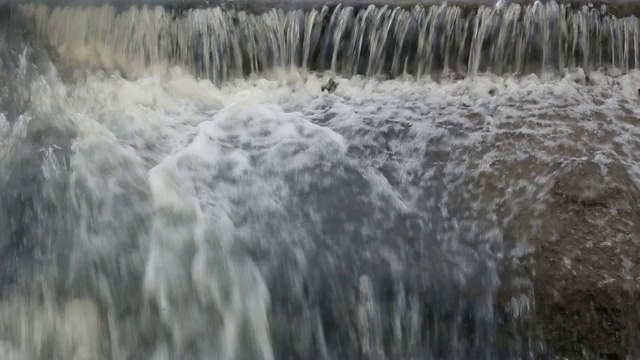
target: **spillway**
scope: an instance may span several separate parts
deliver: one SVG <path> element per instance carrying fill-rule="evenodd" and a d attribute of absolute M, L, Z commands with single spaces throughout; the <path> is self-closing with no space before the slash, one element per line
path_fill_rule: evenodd
<path fill-rule="evenodd" d="M 632 359 L 639 356 L 640 206 L 640 13 L 632 2 L 535 1 L 468 2 L 404 1 L 263 1 L 29 2 L 0 0 L 0 359 L 217 359 L 221 360 L 370 359 Z M 334 93 L 322 90 L 329 79 L 338 83 Z"/>
<path fill-rule="evenodd" d="M 118 69 L 126 74 L 135 74 L 162 63 L 182 66 L 217 83 L 233 78 L 274 68 L 290 67 L 330 72 L 347 77 L 360 74 L 370 77 L 381 75 L 396 77 L 403 74 L 419 77 L 443 71 L 474 75 L 479 72 L 508 73 L 551 72 L 579 66 L 585 71 L 613 67 L 626 71 L 638 67 L 640 59 L 637 17 L 615 18 L 596 6 L 549 3 L 522 4 L 514 3 L 498 7 L 483 6 L 473 9 L 447 4 L 409 8 L 371 5 L 367 7 L 338 6 L 307 10 L 271 10 L 257 15 L 223 7 L 182 10 L 148 7 L 119 10 L 112 6 L 85 8 L 58 7 L 52 10 L 45 6 L 25 5 L 22 9 L 40 37 L 60 58 L 87 61 L 96 66 Z"/>

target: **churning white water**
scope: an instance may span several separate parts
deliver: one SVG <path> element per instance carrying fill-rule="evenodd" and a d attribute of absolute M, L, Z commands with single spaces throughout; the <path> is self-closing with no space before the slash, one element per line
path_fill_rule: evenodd
<path fill-rule="evenodd" d="M 623 68 L 584 70 L 578 66 L 519 76 L 482 73 L 461 79 L 453 72 L 431 77 L 417 64 L 414 72 L 396 71 L 397 78 L 387 80 L 349 73 L 332 95 L 320 89 L 336 71 L 316 72 L 302 66 L 303 58 L 244 76 L 230 76 L 221 57 L 216 72 L 197 78 L 192 64 L 148 63 L 133 56 L 132 72 L 117 72 L 138 49 L 120 50 L 118 67 L 106 57 L 96 64 L 96 48 L 82 58 L 80 43 L 94 36 L 109 36 L 106 29 L 74 39 L 71 24 L 58 22 L 36 31 L 49 33 L 62 72 L 28 45 L 12 55 L 17 67 L 2 77 L 0 103 L 0 261 L 0 358 L 5 359 L 437 359 L 482 359 L 533 358 L 544 351 L 544 340 L 528 325 L 535 307 L 531 275 L 522 270 L 536 249 L 533 243 L 559 164 L 590 159 L 605 168 L 612 161 L 621 163 L 636 183 L 640 182 L 639 71 L 628 68 L 637 61 L 627 47 Z M 628 279 L 635 258 L 619 253 L 621 279 Z M 622 25 L 637 40 L 636 18 Z M 105 70 L 77 66 L 78 59 L 96 66 Z M 43 9 L 27 8 L 29 14 L 49 15 Z M 499 295 L 506 286 L 510 289 L 506 300 Z M 136 21 L 153 21 L 136 12 Z M 117 39 L 90 44 L 120 44 Z M 573 267 L 568 254 L 564 267 Z"/>

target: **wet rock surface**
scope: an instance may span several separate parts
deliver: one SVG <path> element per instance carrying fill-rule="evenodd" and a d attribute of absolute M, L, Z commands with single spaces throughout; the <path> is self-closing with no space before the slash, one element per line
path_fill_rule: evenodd
<path fill-rule="evenodd" d="M 421 213 L 428 214 L 428 222 L 438 227 L 433 239 L 442 234 L 454 234 L 441 240 L 446 244 L 455 243 L 475 254 L 485 251 L 496 255 L 500 274 L 500 286 L 493 301 L 497 322 L 497 342 L 505 345 L 504 354 L 492 358 L 582 359 L 586 358 L 615 359 L 636 358 L 638 320 L 638 245 L 640 230 L 637 224 L 639 199 L 638 178 L 639 131 L 634 102 L 635 88 L 626 88 L 626 80 L 603 78 L 601 74 L 592 75 L 593 86 L 573 80 L 585 77 L 575 73 L 563 81 L 563 91 L 555 92 L 544 83 L 530 88 L 525 78 L 516 85 L 522 92 L 509 92 L 514 84 L 477 86 L 469 99 L 462 97 L 437 97 L 441 94 L 466 93 L 455 85 L 444 82 L 436 89 L 414 90 L 430 103 L 412 102 L 403 89 L 397 97 L 365 99 L 376 106 L 362 106 L 343 114 L 334 106 L 327 114 L 323 107 L 317 115 L 319 124 L 335 129 L 351 144 L 350 155 L 379 170 L 405 198 L 414 200 Z M 412 115 L 388 114 L 386 123 L 373 126 L 373 112 L 396 107 L 410 110 Z M 499 241 L 486 240 L 477 234 L 495 234 Z M 608 101 L 622 94 L 631 100 Z M 344 84 L 337 92 L 340 97 L 350 84 Z M 603 92 L 602 86 L 616 88 L 615 92 Z M 348 119 L 355 129 L 343 127 Z M 357 96 L 349 94 L 353 103 L 360 101 Z M 614 112 L 604 107 L 619 106 Z"/>
<path fill-rule="evenodd" d="M 640 215 L 638 203 L 639 189 L 622 164 L 614 160 L 603 158 L 597 159 L 567 161 L 560 166 L 543 219 L 543 225 L 537 246 L 535 291 L 536 295 L 536 320 L 550 352 L 574 358 L 582 358 L 587 354 L 607 359 L 621 359 L 639 354 L 630 354 L 630 349 L 637 347 L 638 314 L 638 282 L 640 278 L 640 267 L 637 263 L 640 255 L 640 228 L 637 221 Z"/>
<path fill-rule="evenodd" d="M 618 3 L 608 4 L 609 10 L 610 13 L 618 17 L 631 16 L 636 16 L 640 15 L 640 3 L 628 1 L 623 3 Z"/>

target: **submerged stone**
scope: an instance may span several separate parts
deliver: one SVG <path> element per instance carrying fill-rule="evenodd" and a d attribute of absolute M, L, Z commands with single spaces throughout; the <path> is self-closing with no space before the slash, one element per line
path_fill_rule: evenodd
<path fill-rule="evenodd" d="M 337 88 L 339 84 L 336 82 L 331 78 L 330 78 L 327 83 L 321 87 L 321 89 L 323 92 L 325 91 L 329 93 L 334 93 Z"/>

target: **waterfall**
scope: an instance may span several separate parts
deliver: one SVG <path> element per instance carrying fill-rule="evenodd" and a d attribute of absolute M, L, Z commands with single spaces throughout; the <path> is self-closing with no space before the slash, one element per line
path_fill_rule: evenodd
<path fill-rule="evenodd" d="M 498 74 L 560 72 L 567 68 L 581 67 L 586 72 L 611 67 L 626 71 L 640 67 L 639 24 L 635 16 L 619 18 L 588 5 L 577 7 L 552 1 L 546 3 L 518 4 L 496 7 L 481 6 L 474 8 L 443 4 L 409 9 L 388 6 L 359 8 L 346 6 L 326 7 L 306 11 L 274 9 L 260 15 L 224 8 L 199 8 L 182 11 L 146 6 L 120 10 L 112 6 L 80 8 L 74 7 L 48 7 L 44 5 L 23 5 L 22 11 L 35 32 L 60 60 L 81 62 L 91 66 L 118 70 L 128 76 L 135 76 L 159 65 L 177 65 L 190 69 L 193 73 L 218 83 L 251 73 L 259 73 L 275 68 L 299 68 L 331 72 L 346 77 L 360 74 L 368 77 L 410 75 L 418 77 L 445 70 L 473 76 L 484 71 Z"/>
<path fill-rule="evenodd" d="M 35 360 L 183 359 L 204 360 L 334 360 L 640 358 L 638 323 L 640 208 L 640 43 L 638 18 L 602 7 L 564 2 L 501 1 L 495 5 L 417 0 L 422 6 L 403 6 L 408 1 L 348 0 L 294 8 L 290 1 L 263 0 L 250 11 L 214 0 L 215 5 L 187 8 L 184 1 L 146 0 L 163 6 L 124 6 L 127 0 L 90 7 L 78 0 L 56 0 L 10 7 L 0 0 L 0 359 Z M 330 82 L 336 85 L 330 93 L 322 89 Z"/>

